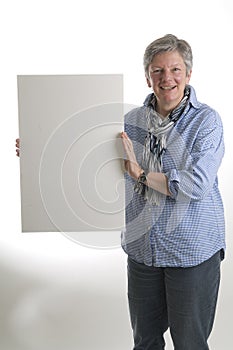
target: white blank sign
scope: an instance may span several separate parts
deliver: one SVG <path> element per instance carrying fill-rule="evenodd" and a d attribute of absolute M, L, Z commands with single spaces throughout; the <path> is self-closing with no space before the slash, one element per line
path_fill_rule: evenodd
<path fill-rule="evenodd" d="M 22 232 L 69 232 L 75 236 L 79 232 L 90 231 L 94 232 L 111 231 L 120 231 L 124 225 L 124 186 L 122 161 L 123 153 L 119 134 L 123 129 L 123 75 L 54 75 L 38 76 L 18 76 L 19 133 L 21 142 L 21 154 L 20 161 L 21 183 Z M 108 233 L 103 240 L 112 235 Z"/>

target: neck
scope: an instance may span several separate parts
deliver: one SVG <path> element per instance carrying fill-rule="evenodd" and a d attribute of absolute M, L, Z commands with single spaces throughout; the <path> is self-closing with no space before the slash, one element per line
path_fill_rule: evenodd
<path fill-rule="evenodd" d="M 157 104 L 156 109 L 156 110 L 160 115 L 162 119 L 165 119 L 175 107 L 173 108 L 163 108 Z"/>

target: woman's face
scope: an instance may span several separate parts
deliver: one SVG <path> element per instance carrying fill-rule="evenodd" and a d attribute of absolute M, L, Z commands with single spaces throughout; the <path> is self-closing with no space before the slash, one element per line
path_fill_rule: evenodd
<path fill-rule="evenodd" d="M 158 112 L 165 116 L 173 109 L 179 104 L 183 97 L 186 84 L 188 84 L 191 76 L 191 71 L 187 76 L 186 71 L 186 67 L 182 57 L 177 50 L 170 52 L 165 52 L 154 56 L 153 60 L 149 66 L 147 80 L 148 86 L 152 88 L 157 99 L 157 106 Z"/>

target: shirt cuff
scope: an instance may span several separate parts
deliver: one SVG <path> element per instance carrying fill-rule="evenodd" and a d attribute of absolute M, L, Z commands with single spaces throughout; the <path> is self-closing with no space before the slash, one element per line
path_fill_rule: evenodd
<path fill-rule="evenodd" d="M 180 180 L 179 176 L 179 172 L 175 169 L 172 169 L 172 170 L 164 174 L 167 176 L 168 180 L 168 188 L 171 194 L 170 198 L 174 199 L 176 198 L 178 193 Z"/>

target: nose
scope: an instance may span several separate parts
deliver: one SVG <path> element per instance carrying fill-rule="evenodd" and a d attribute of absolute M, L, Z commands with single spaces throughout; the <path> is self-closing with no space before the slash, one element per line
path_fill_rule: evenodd
<path fill-rule="evenodd" d="M 162 81 L 166 81 L 164 82 L 171 80 L 171 74 L 170 70 L 166 69 L 168 70 L 164 70 L 162 76 Z"/>

